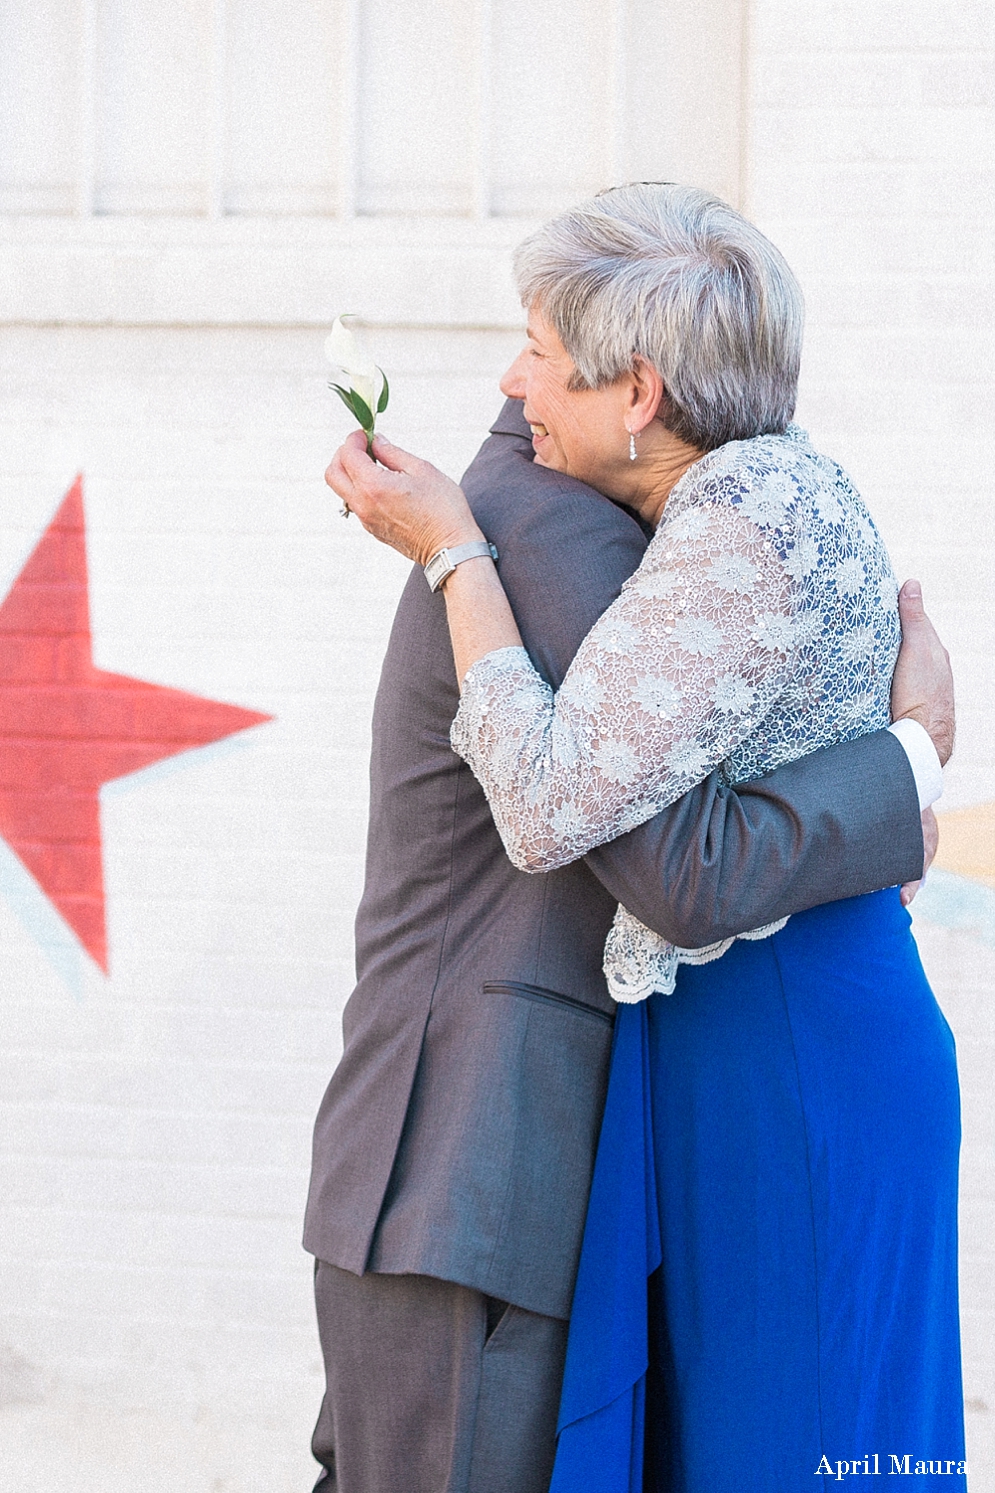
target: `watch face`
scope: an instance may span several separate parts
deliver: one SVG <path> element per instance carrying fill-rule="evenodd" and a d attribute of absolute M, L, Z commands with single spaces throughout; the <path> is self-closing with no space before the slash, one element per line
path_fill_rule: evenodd
<path fill-rule="evenodd" d="M 451 564 L 448 551 L 443 549 L 434 556 L 424 568 L 424 573 L 432 591 L 436 590 L 442 581 L 455 567 Z"/>

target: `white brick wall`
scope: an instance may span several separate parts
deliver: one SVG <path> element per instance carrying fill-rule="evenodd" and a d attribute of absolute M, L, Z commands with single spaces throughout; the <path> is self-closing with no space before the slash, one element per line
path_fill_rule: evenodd
<path fill-rule="evenodd" d="M 940 927 L 920 917 L 914 925 L 924 962 L 941 1005 L 956 1037 L 962 1096 L 963 1137 L 961 1163 L 960 1241 L 961 1253 L 961 1313 L 970 1485 L 973 1493 L 990 1493 L 995 1486 L 995 1290 L 993 1286 L 993 1241 L 995 1237 L 995 1109 L 992 1097 L 992 1074 L 995 1069 L 995 1024 L 992 1017 L 992 993 L 995 988 L 995 948 L 966 933 Z"/>
<path fill-rule="evenodd" d="M 339 1011 L 352 982 L 351 923 L 361 884 L 370 706 L 394 601 L 408 566 L 340 517 L 321 475 L 348 419 L 325 388 L 320 332 L 7 329 L 0 347 L 0 575 L 8 585 L 50 518 L 77 466 L 85 472 L 95 660 L 99 666 L 272 712 L 274 723 L 112 785 L 102 794 L 111 978 L 97 972 L 9 856 L 0 864 L 0 945 L 5 987 L 2 1051 L 2 1326 L 0 1438 L 20 1449 L 9 1464 L 0 1456 L 0 1490 L 33 1493 L 63 1456 L 92 1470 L 94 1489 L 108 1490 L 103 1427 L 141 1425 L 183 1491 L 214 1486 L 277 1492 L 308 1486 L 307 1441 L 321 1386 L 310 1294 L 310 1263 L 299 1244 L 313 1114 L 339 1050 Z M 459 474 L 500 402 L 495 380 L 518 340 L 502 334 L 381 332 L 375 345 L 395 384 L 390 433 Z M 121 1463 L 122 1488 L 136 1471 Z M 193 1429 L 206 1415 L 213 1435 Z"/>
<path fill-rule="evenodd" d="M 995 621 L 993 509 L 995 300 L 991 289 L 995 235 L 995 10 L 990 3 L 926 3 L 922 0 L 835 0 L 811 6 L 795 0 L 759 0 L 753 9 L 748 210 L 783 249 L 806 288 L 808 319 L 799 416 L 818 443 L 849 467 L 884 532 L 899 575 L 921 577 L 928 606 L 952 654 L 958 688 L 959 746 L 948 771 L 944 807 L 960 807 L 995 799 L 995 696 L 991 636 Z M 995 1048 L 995 949 L 981 937 L 937 926 L 948 910 L 942 900 L 924 895 L 915 925 L 927 970 L 957 1038 L 965 1107 L 961 1226 L 965 1374 L 972 1493 L 995 1491 L 995 1113 L 991 1085 Z"/>
<path fill-rule="evenodd" d="M 954 655 L 960 694 L 958 753 L 948 772 L 947 804 L 957 806 L 995 797 L 990 649 L 985 636 L 993 618 L 993 555 L 990 517 L 995 434 L 992 418 L 995 234 L 995 9 L 989 4 L 840 0 L 808 7 L 794 0 L 761 0 L 754 10 L 749 209 L 784 251 L 804 283 L 809 313 L 799 419 L 852 471 L 884 531 L 900 574 L 921 576 L 928 603 Z"/>
<path fill-rule="evenodd" d="M 298 1247 L 312 1116 L 338 1049 L 338 1011 L 351 983 L 351 919 L 361 881 L 369 707 L 403 564 L 339 517 L 320 476 L 346 417 L 323 388 L 320 332 L 281 327 L 4 326 L 0 340 L 0 591 L 13 579 L 78 468 L 85 472 L 95 656 L 98 665 L 272 713 L 274 723 L 138 775 L 102 795 L 112 975 L 100 977 L 11 859 L 0 851 L 0 967 L 3 971 L 0 1304 L 0 1493 L 39 1493 L 70 1467 L 79 1493 L 127 1493 L 153 1479 L 167 1493 L 296 1493 L 310 1484 L 306 1440 L 321 1391 L 307 1260 Z M 901 574 L 918 573 L 956 660 L 962 741 L 949 775 L 951 803 L 993 799 L 991 432 L 995 11 L 986 3 L 753 1 L 750 36 L 748 207 L 799 269 L 810 304 L 801 419 L 852 470 L 884 528 Z M 963 1241 L 965 1333 L 974 1493 L 995 1490 L 995 1295 L 991 989 L 995 952 L 978 936 L 941 926 L 919 920 L 924 957 L 959 1040 L 965 1092 Z M 496 407 L 495 378 L 518 343 L 513 331 L 391 326 L 369 334 L 393 381 L 389 433 L 458 475 Z M 106 304 L 120 262 L 132 317 L 154 284 L 156 315 L 206 316 L 195 268 L 203 253 L 226 320 L 249 319 L 245 288 L 192 223 L 182 253 L 156 264 L 144 228 L 124 224 L 125 253 L 99 221 L 77 231 L 85 252 L 58 286 L 22 247 L 38 224 L 11 239 L 18 286 L 46 320 L 62 301 L 85 320 Z M 352 307 L 394 322 L 466 318 L 474 305 L 496 308 L 489 325 L 508 323 L 507 294 L 485 268 L 450 295 L 437 260 L 430 285 L 392 267 L 383 291 L 373 250 L 341 260 L 326 287 L 317 274 L 325 244 L 320 227 L 303 235 L 307 295 L 268 268 L 262 279 L 274 319 Z"/>

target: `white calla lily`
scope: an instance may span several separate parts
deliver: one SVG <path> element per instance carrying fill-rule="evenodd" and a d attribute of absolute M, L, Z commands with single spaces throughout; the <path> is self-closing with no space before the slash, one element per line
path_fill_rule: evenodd
<path fill-rule="evenodd" d="M 330 332 L 325 343 L 325 353 L 329 362 L 344 369 L 350 368 L 363 361 L 363 356 L 356 336 L 344 323 L 341 316 L 335 318 Z"/>
<path fill-rule="evenodd" d="M 384 394 L 387 386 L 385 376 L 364 351 L 354 333 L 347 327 L 339 315 L 335 320 L 325 343 L 325 353 L 328 361 L 342 372 L 344 386 L 332 382 L 329 386 L 338 392 L 367 433 L 368 439 L 372 439 L 374 418 L 386 405 Z M 353 407 L 348 398 L 349 394 L 357 395 L 370 413 L 369 425 L 362 417 L 360 411 Z"/>

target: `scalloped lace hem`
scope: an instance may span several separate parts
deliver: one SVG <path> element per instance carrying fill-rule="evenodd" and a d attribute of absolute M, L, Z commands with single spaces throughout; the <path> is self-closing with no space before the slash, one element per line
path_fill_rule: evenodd
<path fill-rule="evenodd" d="M 772 936 L 786 926 L 788 917 L 698 949 L 683 949 L 669 943 L 630 914 L 625 908 L 620 906 L 605 946 L 604 970 L 611 996 L 616 1002 L 626 1004 L 638 1003 L 655 993 L 670 994 L 674 991 L 678 966 L 682 964 L 703 965 L 722 957 L 737 940 L 758 941 Z"/>

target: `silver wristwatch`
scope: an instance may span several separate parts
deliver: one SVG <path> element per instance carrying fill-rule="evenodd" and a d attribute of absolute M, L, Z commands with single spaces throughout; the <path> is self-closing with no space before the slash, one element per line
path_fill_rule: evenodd
<path fill-rule="evenodd" d="M 495 546 L 483 540 L 469 542 L 452 548 L 444 548 L 438 551 L 423 568 L 431 591 L 435 592 L 459 564 L 468 559 L 489 556 L 496 562 L 498 558 L 498 552 Z"/>

